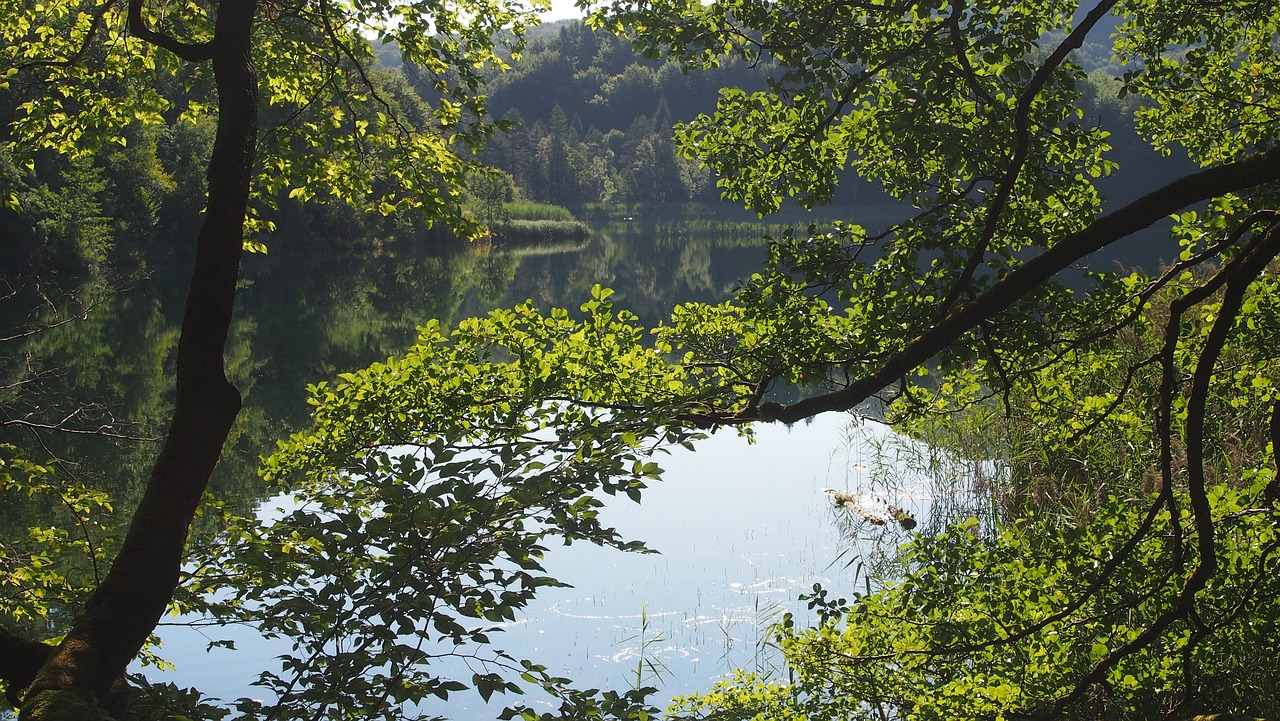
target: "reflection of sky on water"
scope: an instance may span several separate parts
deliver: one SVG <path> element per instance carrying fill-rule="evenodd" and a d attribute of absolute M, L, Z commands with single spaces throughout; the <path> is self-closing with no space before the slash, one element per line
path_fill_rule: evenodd
<path fill-rule="evenodd" d="M 580 688 L 626 688 L 635 682 L 642 630 L 649 641 L 643 657 L 662 662 L 662 698 L 703 689 L 738 667 L 765 671 L 776 666 L 776 654 L 762 646 L 769 625 L 790 610 L 801 625 L 813 619 L 798 597 L 818 582 L 840 594 L 850 591 L 852 572 L 846 568 L 848 545 L 833 522 L 830 501 L 822 489 L 828 486 L 847 488 L 863 479 L 863 452 L 848 445 L 848 416 L 827 414 L 806 425 L 758 427 L 756 444 L 749 444 L 732 431 L 722 431 L 699 445 L 696 454 L 681 449 L 656 459 L 665 470 L 665 481 L 647 490 L 641 505 L 622 497 L 611 500 L 602 516 L 626 537 L 644 539 L 658 554 L 628 554 L 583 543 L 552 549 L 546 560 L 548 573 L 574 587 L 546 590 L 519 620 L 492 637 L 494 644 L 515 656 L 544 664 L 550 673 L 574 678 Z M 180 667 L 168 679 L 183 686 L 195 685 L 215 697 L 262 696 L 248 685 L 284 646 L 267 644 L 245 630 L 216 636 L 236 638 L 238 651 L 216 649 L 205 655 L 206 638 L 192 629 L 168 628 L 162 654 Z M 488 708 L 475 695 L 455 694 L 441 711 L 457 718 L 493 717 L 509 700 L 497 694 Z M 899 503 L 918 515 L 926 500 L 903 497 Z M 867 423 L 859 432 L 876 436 L 884 430 Z M 536 701 L 536 690 L 522 700 Z"/>

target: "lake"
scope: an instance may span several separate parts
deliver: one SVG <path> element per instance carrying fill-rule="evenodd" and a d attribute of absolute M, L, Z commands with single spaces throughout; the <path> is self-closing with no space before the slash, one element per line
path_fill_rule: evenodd
<path fill-rule="evenodd" d="M 856 491 L 881 486 L 871 447 L 892 439 L 883 427 L 833 413 L 794 427 L 760 426 L 754 446 L 727 430 L 701 443 L 696 453 L 679 452 L 661 460 L 666 480 L 647 491 L 642 506 L 617 498 L 608 506 L 609 518 L 626 536 L 646 540 L 659 555 L 625 554 L 584 544 L 554 549 L 547 559 L 549 574 L 574 585 L 545 595 L 496 640 L 496 645 L 574 679 L 578 686 L 624 689 L 638 683 L 660 686 L 662 699 L 707 687 L 736 668 L 780 673 L 778 656 L 767 644 L 769 625 L 791 611 L 800 623 L 810 620 L 801 596 L 817 583 L 843 594 L 862 587 L 861 556 L 891 548 L 908 536 L 898 529 L 866 526 L 835 510 L 824 487 Z M 762 234 L 779 232 L 740 212 L 727 218 L 702 208 L 634 210 L 592 216 L 593 237 L 587 245 L 492 251 L 480 247 L 441 252 L 422 239 L 346 247 L 315 238 L 281 236 L 267 256 L 249 256 L 227 352 L 230 372 L 246 402 L 211 487 L 241 509 L 270 502 L 256 474 L 257 459 L 280 437 L 306 424 L 305 385 L 398 353 L 414 340 L 414 327 L 432 317 L 449 322 L 530 298 L 541 308 L 580 305 L 596 282 L 616 289 L 615 303 L 654 324 L 679 301 L 720 301 L 765 258 Z M 112 491 L 122 507 L 131 507 L 151 459 L 170 404 L 172 352 L 184 279 L 181 262 L 168 262 L 94 309 L 87 319 L 44 335 L 30 350 L 42 366 L 62 369 L 66 387 L 51 393 L 91 399 L 105 409 L 120 437 L 51 437 L 55 452 L 77 461 L 80 477 Z M 281 649 L 241 629 L 228 633 L 195 630 L 165 619 L 161 655 L 178 667 L 156 679 L 200 687 L 206 694 L 226 699 L 258 695 L 249 684 Z M 928 478 L 909 474 L 892 481 L 892 500 L 925 521 L 929 516 Z M 460 718 L 493 716 L 503 703 L 498 696 L 490 709 L 473 694 L 454 695 L 446 712 Z M 0 511 L 7 534 L 28 523 L 13 508 Z M 235 638 L 239 650 L 205 649 L 210 638 Z"/>
<path fill-rule="evenodd" d="M 574 679 L 580 687 L 625 689 L 637 683 L 638 663 L 643 684 L 659 686 L 661 699 L 706 688 L 738 668 L 781 674 L 779 655 L 768 644 L 768 626 L 790 611 L 800 624 L 814 620 L 799 597 L 818 583 L 841 595 L 854 590 L 859 552 L 873 553 L 907 538 L 905 531 L 856 523 L 862 540 L 850 536 L 847 513 L 835 510 L 824 487 L 864 492 L 879 483 L 873 477 L 875 445 L 891 440 L 884 426 L 829 413 L 806 425 L 758 427 L 754 445 L 732 432 L 721 432 L 700 444 L 696 453 L 680 450 L 662 461 L 666 479 L 647 491 L 640 505 L 623 498 L 611 499 L 606 517 L 627 537 L 643 539 L 660 554 L 629 554 L 585 544 L 553 549 L 546 560 L 549 574 L 574 585 L 548 591 L 494 640 L 496 646 Z M 238 650 L 204 649 L 221 631 L 165 625 L 161 655 L 178 663 L 178 670 L 157 677 L 228 699 L 255 694 L 249 684 L 282 648 L 241 630 L 233 634 Z M 496 695 L 489 709 L 476 695 L 455 694 L 439 711 L 456 718 L 494 717 L 506 699 Z M 929 479 L 919 476 L 896 488 L 894 501 L 921 519 L 928 519 Z"/>

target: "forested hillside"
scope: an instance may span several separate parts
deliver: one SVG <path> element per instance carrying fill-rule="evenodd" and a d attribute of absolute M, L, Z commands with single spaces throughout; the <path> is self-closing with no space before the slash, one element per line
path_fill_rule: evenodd
<path fill-rule="evenodd" d="M 705 73 L 684 73 L 676 62 L 649 60 L 633 50 L 628 40 L 572 22 L 558 23 L 558 32 L 549 32 L 534 40 L 516 62 L 514 72 L 501 75 L 492 87 L 491 108 L 494 113 L 519 122 L 521 127 L 493 142 L 483 158 L 488 163 L 509 172 L 529 199 L 559 203 L 705 200 L 718 198 L 710 173 L 695 162 L 677 157 L 672 135 L 673 124 L 714 110 L 719 88 L 733 86 L 763 88 L 770 66 L 750 68 L 740 61 L 729 61 Z"/>
<path fill-rule="evenodd" d="M 513 71 L 499 75 L 491 86 L 490 111 L 519 124 L 513 132 L 496 137 L 482 156 L 483 161 L 510 174 L 527 199 L 570 205 L 595 202 L 711 201 L 720 199 L 714 175 L 697 161 L 677 154 L 672 127 L 715 112 L 721 88 L 736 88 L 749 92 L 768 88 L 768 79 L 781 73 L 769 58 L 750 65 L 735 56 L 724 57 L 715 67 L 688 73 L 673 59 L 653 59 L 632 48 L 630 40 L 574 21 L 564 21 L 539 28 L 526 51 L 513 61 Z M 1105 126 L 1122 165 L 1178 163 L 1157 155 L 1136 133 L 1131 122 L 1138 99 L 1120 97 L 1120 67 L 1113 62 L 1109 46 L 1091 41 L 1074 53 L 1088 75 L 1080 107 L 1082 124 Z M 845 172 L 835 203 L 862 202 L 877 192 Z M 1116 200 L 1127 200 L 1148 187 L 1131 181 L 1108 187 L 1104 178 L 1103 191 Z"/>
<path fill-rule="evenodd" d="M 213 93 L 204 81 L 169 78 L 160 90 L 173 108 L 155 124 L 126 123 L 114 141 L 101 144 L 91 153 L 67 154 L 44 151 L 19 164 L 6 147 L 0 144 L 0 277 L 13 287 L 40 276 L 47 283 L 54 274 L 134 276 L 149 273 L 166 261 L 190 262 L 191 248 L 174 240 L 192 235 L 199 226 L 207 185 L 204 162 L 214 142 L 216 119 L 209 115 L 180 108 L 207 108 Z M 285 245 L 309 248 L 315 253 L 346 252 L 395 239 L 413 241 L 425 238 L 432 219 L 418 212 L 388 219 L 375 208 L 343 203 L 317 183 L 306 192 L 320 195 L 304 209 L 300 191 L 287 186 L 254 198 L 250 239 L 259 250 Z M 421 117 L 424 107 L 399 72 L 383 69 L 369 76 L 386 95 Z M 0 118 L 11 116 L 28 98 L 24 87 L 0 88 Z M 431 241 L 438 246 L 457 245 L 448 233 L 434 233 Z M 270 119 L 283 127 L 284 117 Z"/>
<path fill-rule="evenodd" d="M 679 156 L 674 137 L 682 124 L 715 111 L 721 88 L 762 90 L 779 70 L 769 59 L 751 65 L 731 56 L 706 71 L 686 72 L 676 61 L 647 58 L 625 38 L 570 20 L 539 27 L 523 52 L 511 59 L 512 70 L 495 76 L 489 84 L 488 113 L 514 123 L 510 132 L 495 135 L 479 155 L 480 162 L 505 172 L 523 199 L 558 204 L 717 201 L 720 195 L 714 174 L 696 160 Z M 199 164 L 213 142 L 213 119 L 175 113 L 163 126 L 129 127 L 125 143 L 105 145 L 92 155 L 71 159 L 46 152 L 25 168 L 14 163 L 0 151 L 0 195 L 10 201 L 0 212 L 0 230 L 6 238 L 0 257 L 6 267 L 97 267 L 106 264 L 145 268 L 145 255 L 157 251 L 152 239 L 192 232 L 204 194 L 204 173 Z M 1137 99 L 1119 97 L 1119 72 L 1106 47 L 1088 42 L 1076 54 L 1088 73 L 1081 102 L 1082 124 L 1106 126 L 1121 165 L 1151 165 L 1150 183 L 1099 184 L 1105 195 L 1116 202 L 1131 199 L 1159 180 L 1176 160 L 1159 157 L 1133 130 L 1132 118 Z M 426 228 L 410 214 L 393 223 L 343 210 L 320 223 L 333 232 L 287 240 L 345 247 L 373 238 L 421 235 Z M 411 86 L 429 103 L 439 99 L 413 66 L 402 67 L 396 46 L 380 47 L 381 71 L 373 79 L 401 104 L 413 105 Z M 209 101 L 211 90 L 197 80 L 181 83 L 175 78 L 162 89 L 177 108 Z M 834 203 L 866 202 L 878 197 L 877 189 L 844 170 Z M 298 204 L 285 190 L 258 211 L 262 229 L 274 228 L 281 213 L 297 213 Z M 11 109 L 24 98 L 14 90 L 0 95 L 0 105 Z M 473 203 L 473 212 L 483 221 L 487 215 Z"/>

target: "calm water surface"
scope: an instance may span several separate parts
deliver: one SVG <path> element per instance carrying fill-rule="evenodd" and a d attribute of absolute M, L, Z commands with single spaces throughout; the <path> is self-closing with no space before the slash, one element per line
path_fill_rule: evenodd
<path fill-rule="evenodd" d="M 768 626 L 790 611 L 801 624 L 812 620 L 800 597 L 818 583 L 842 595 L 853 589 L 857 544 L 844 533 L 823 487 L 857 489 L 871 483 L 866 442 L 885 437 L 885 428 L 829 413 L 806 425 L 758 427 L 754 445 L 732 432 L 720 432 L 691 452 L 681 450 L 662 460 L 666 479 L 647 491 L 640 505 L 623 498 L 612 498 L 606 516 L 627 537 L 644 539 L 658 554 L 629 554 L 585 544 L 553 549 L 546 560 L 549 573 L 574 587 L 549 590 L 503 633 L 493 636 L 496 647 L 547 666 L 551 673 L 571 677 L 580 688 L 628 688 L 637 682 L 637 664 L 643 659 L 653 663 L 642 671 L 643 683 L 660 687 L 662 699 L 706 688 L 739 668 L 777 674 L 780 658 L 767 642 Z M 263 695 L 250 686 L 255 677 L 282 648 L 243 632 L 216 636 L 236 638 L 238 650 L 215 649 L 205 652 L 210 635 L 186 627 L 162 627 L 163 655 L 179 665 L 164 677 L 180 685 L 194 685 L 222 699 Z M 492 716 L 507 701 L 496 695 L 490 709 L 475 695 L 455 694 L 441 711 L 457 718 Z M 924 485 L 904 487 L 896 498 L 919 518 L 928 512 Z M 890 544 L 907 538 L 903 532 L 877 529 Z"/>
<path fill-rule="evenodd" d="M 641 506 L 622 498 L 610 500 L 610 519 L 626 536 L 645 540 L 659 555 L 625 554 L 584 544 L 555 549 L 546 560 L 550 574 L 574 586 L 550 591 L 494 640 L 497 646 L 575 680 L 577 687 L 626 688 L 636 683 L 637 662 L 648 659 L 659 674 L 643 673 L 642 683 L 662 686 L 665 697 L 704 688 L 736 668 L 776 671 L 779 658 L 765 643 L 768 625 L 792 610 L 801 624 L 809 620 L 800 597 L 817 582 L 843 593 L 858 583 L 849 569 L 857 554 L 821 488 L 853 488 L 870 481 L 860 447 L 848 438 L 849 417 L 833 413 L 794 427 L 761 427 L 753 446 L 730 430 L 663 459 L 667 479 L 647 492 Z M 248 509 L 266 493 L 256 475 L 257 459 L 281 437 L 306 424 L 305 385 L 401 352 L 413 339 L 415 327 L 431 317 L 455 324 L 460 318 L 531 299 L 541 308 L 579 306 L 596 282 L 615 288 L 617 305 L 655 324 L 678 302 L 720 302 L 765 256 L 761 235 L 778 229 L 752 226 L 740 212 L 726 221 L 685 209 L 665 217 L 628 210 L 627 219 L 596 217 L 588 245 L 491 252 L 473 248 L 447 253 L 409 242 L 368 249 L 307 248 L 305 239 L 281 240 L 269 255 L 249 258 L 227 356 L 246 405 L 214 481 L 214 489 Z M 83 387 L 64 391 L 67 398 L 90 391 L 139 437 L 158 436 L 168 416 L 172 353 L 186 274 L 174 266 L 96 309 L 88 320 L 47 335 L 31 349 Z M 161 628 L 161 655 L 178 666 L 164 678 L 224 699 L 261 695 L 250 684 L 283 650 L 240 628 L 204 632 L 170 622 Z M 75 459 L 128 508 L 157 450 L 153 440 L 129 445 L 92 439 L 59 453 Z M 450 698 L 447 713 L 458 718 L 492 717 L 504 700 L 487 710 L 475 695 Z M 898 502 L 921 515 L 926 501 L 908 487 Z M 205 648 L 213 638 L 236 640 L 238 651 Z M 880 531 L 891 544 L 906 538 L 900 531 Z M 882 436 L 884 430 L 865 424 L 863 435 Z"/>

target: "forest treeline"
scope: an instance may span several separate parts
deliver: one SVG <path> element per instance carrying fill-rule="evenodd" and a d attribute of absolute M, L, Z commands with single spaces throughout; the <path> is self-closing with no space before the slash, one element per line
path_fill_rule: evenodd
<path fill-rule="evenodd" d="M 12 286 L 26 282 L 21 279 L 71 272 L 77 276 L 105 273 L 124 278 L 150 272 L 169 259 L 184 268 L 192 249 L 173 240 L 192 236 L 198 229 L 205 200 L 206 179 L 203 163 L 213 142 L 215 121 L 207 117 L 194 122 L 175 119 L 162 125 L 128 126 L 123 144 L 104 146 L 91 156 L 72 158 L 45 152 L 29 165 L 17 166 L 0 146 L 0 198 L 10 199 L 0 212 L 0 275 Z M 271 207 L 260 209 L 266 231 L 253 237 L 259 242 L 305 244 L 316 250 L 357 250 L 392 238 L 411 241 L 425 236 L 427 224 L 411 217 L 387 218 L 334 203 L 317 203 L 307 207 L 284 196 L 268 200 Z"/>
<path fill-rule="evenodd" d="M 472 212 L 487 223 L 497 217 L 491 206 L 517 198 L 570 206 L 591 203 L 711 202 L 720 199 L 716 176 L 696 160 L 679 156 L 672 128 L 714 110 L 721 88 L 764 89 L 777 68 L 768 61 L 751 64 L 731 57 L 705 72 L 688 73 L 672 60 L 655 60 L 634 49 L 629 40 L 575 21 L 563 21 L 538 28 L 524 52 L 512 59 L 512 70 L 495 76 L 489 87 L 489 112 L 513 123 L 509 132 L 494 135 L 478 159 L 499 172 L 496 183 L 475 184 Z M 177 250 L 165 237 L 188 237 L 197 226 L 206 188 L 202 163 L 213 141 L 214 119 L 180 117 L 177 110 L 164 124 L 128 127 L 123 144 L 103 146 L 93 155 L 72 159 L 47 152 L 28 165 L 18 165 L 0 148 L 0 197 L 9 200 L 0 213 L 0 266 L 8 270 L 148 266 L 147 256 Z M 1161 161 L 1132 129 L 1134 98 L 1119 98 L 1118 72 L 1105 50 L 1088 43 L 1076 53 L 1089 74 L 1080 103 L 1082 122 L 1110 128 L 1114 154 L 1123 165 Z M 404 215 L 391 220 L 341 207 L 301 208 L 283 193 L 259 211 L 267 230 L 283 215 L 316 215 L 306 224 L 327 229 L 323 234 L 303 233 L 289 241 L 349 247 L 393 238 L 426 237 L 426 224 Z M 435 99 L 412 67 L 401 66 L 395 47 L 383 47 L 379 55 L 383 68 L 375 80 L 401 103 L 413 103 L 411 87 L 425 100 Z M 873 203 L 879 196 L 875 188 L 845 172 L 835 203 Z M 165 89 L 177 109 L 209 98 L 210 89 L 175 79 Z M 0 93 L 0 116 L 11 116 L 24 95 L 18 89 Z M 1109 189 L 1101 183 L 1108 195 L 1129 197 L 1143 189 L 1131 182 Z M 431 237 L 437 248 L 448 234 L 436 233 Z"/>
<path fill-rule="evenodd" d="M 695 161 L 679 157 L 674 146 L 672 125 L 714 110 L 720 88 L 728 87 L 763 89 L 771 67 L 749 67 L 740 60 L 730 60 L 706 72 L 686 74 L 676 62 L 652 60 L 633 50 L 628 40 L 573 20 L 545 28 L 514 63 L 514 71 L 497 76 L 492 87 L 490 107 L 494 114 L 520 123 L 512 132 L 494 139 L 482 157 L 486 163 L 509 173 L 527 198 L 557 204 L 709 201 L 719 198 L 710 172 Z"/>
<path fill-rule="evenodd" d="M 509 173 L 525 198 L 557 204 L 714 201 L 721 197 L 714 174 L 696 160 L 679 156 L 674 141 L 673 126 L 715 111 L 721 88 L 738 88 L 748 92 L 767 89 L 769 80 L 782 72 L 768 58 L 752 65 L 730 55 L 713 67 L 690 74 L 673 59 L 653 59 L 634 49 L 628 39 L 571 20 L 544 26 L 532 35 L 527 50 L 513 61 L 513 71 L 497 76 L 490 87 L 490 111 L 519 124 L 512 132 L 494 138 L 481 158 L 488 164 Z M 1080 104 L 1082 124 L 1108 127 L 1118 163 L 1159 162 L 1159 157 L 1135 132 L 1132 120 L 1138 99 L 1120 96 L 1122 68 L 1113 64 L 1110 47 L 1090 41 L 1074 53 L 1087 75 Z M 879 192 L 845 172 L 835 203 L 861 203 L 878 198 Z M 1110 194 L 1128 197 L 1135 189 L 1115 187 Z"/>

